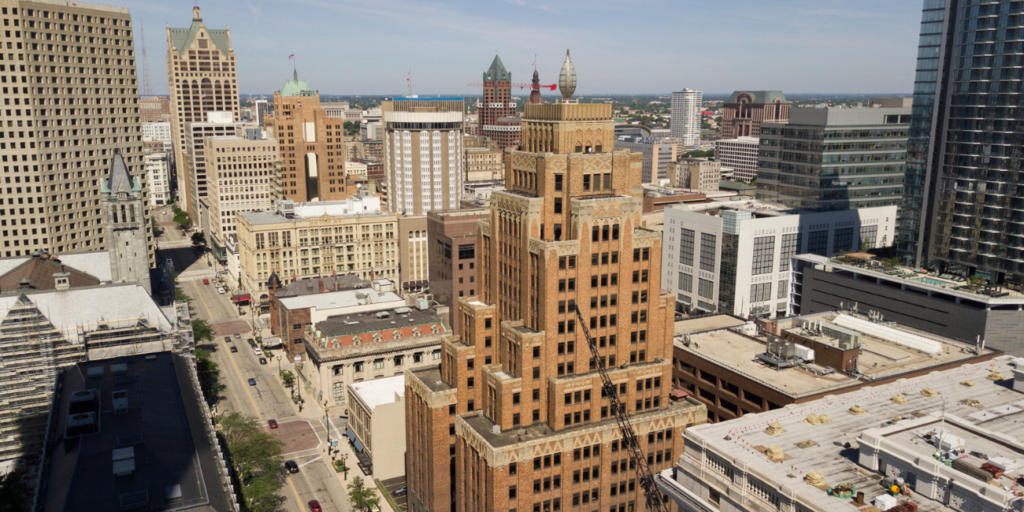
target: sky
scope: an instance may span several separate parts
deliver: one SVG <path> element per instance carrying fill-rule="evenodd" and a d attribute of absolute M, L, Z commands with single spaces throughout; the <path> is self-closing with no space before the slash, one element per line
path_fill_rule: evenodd
<path fill-rule="evenodd" d="M 294 63 L 301 78 L 323 94 L 352 95 L 407 95 L 406 78 L 411 70 L 413 94 L 480 94 L 480 88 L 466 85 L 479 82 L 497 52 L 516 84 L 530 82 L 535 56 L 542 84 L 555 83 L 568 48 L 578 76 L 577 94 L 665 94 L 688 87 L 712 94 L 741 90 L 781 90 L 786 93 L 908 93 L 912 91 L 922 0 L 374 0 L 199 0 L 205 25 L 212 29 L 229 27 L 237 62 L 241 94 L 270 94 L 291 77 Z M 92 0 L 130 8 L 139 50 L 143 31 L 153 94 L 167 94 L 165 26 L 189 27 L 193 2 L 177 0 Z"/>

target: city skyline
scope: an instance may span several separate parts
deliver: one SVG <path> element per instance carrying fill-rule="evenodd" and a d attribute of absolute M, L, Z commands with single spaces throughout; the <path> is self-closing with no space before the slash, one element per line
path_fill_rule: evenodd
<path fill-rule="evenodd" d="M 479 87 L 468 87 L 498 52 L 516 84 L 529 82 L 535 56 L 542 83 L 554 83 L 566 48 L 570 48 L 581 71 L 579 94 L 667 94 L 688 86 L 711 95 L 741 89 L 776 89 L 792 93 L 911 93 L 921 12 L 920 2 L 890 3 L 873 0 L 851 7 L 846 4 L 792 0 L 770 6 L 742 0 L 700 7 L 700 17 L 686 18 L 688 3 L 651 1 L 641 5 L 601 2 L 579 5 L 570 1 L 552 7 L 530 0 L 510 0 L 483 5 L 458 1 L 430 2 L 391 0 L 371 5 L 347 1 L 295 0 L 273 5 L 260 2 L 199 5 L 209 26 L 230 27 L 242 94 L 271 94 L 290 78 L 293 65 L 312 88 L 328 95 L 407 95 L 407 74 L 412 73 L 412 94 L 479 94 Z M 136 44 L 141 50 L 140 29 L 144 29 L 151 71 L 163 67 L 164 25 L 181 26 L 190 20 L 190 5 L 175 6 L 149 0 L 123 0 L 115 3 L 130 9 L 136 28 Z M 159 72 L 150 72 L 153 94 L 167 94 L 166 79 Z M 513 89 L 513 94 L 528 94 L 528 89 Z M 352 15 L 364 18 L 354 23 Z"/>

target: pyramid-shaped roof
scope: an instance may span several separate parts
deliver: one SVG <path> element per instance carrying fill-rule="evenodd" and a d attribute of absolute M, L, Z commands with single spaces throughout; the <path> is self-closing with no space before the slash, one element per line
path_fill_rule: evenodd
<path fill-rule="evenodd" d="M 120 153 L 115 153 L 111 161 L 110 170 L 106 184 L 106 190 L 113 194 L 117 194 L 123 192 L 130 195 L 135 189 L 135 185 L 132 178 Z"/>
<path fill-rule="evenodd" d="M 285 82 L 280 91 L 281 97 L 313 96 L 315 96 L 315 93 L 304 80 L 299 80 L 297 76 L 297 71 L 293 71 L 293 79 Z"/>
<path fill-rule="evenodd" d="M 498 55 L 496 55 L 489 68 L 483 75 L 485 81 L 496 80 L 511 81 L 511 75 L 504 66 Z"/>
<path fill-rule="evenodd" d="M 210 29 L 206 28 L 202 21 L 201 15 L 197 6 L 193 10 L 193 21 L 189 28 L 169 28 L 169 34 L 171 39 L 169 43 L 179 54 L 180 56 L 184 57 L 188 49 L 201 30 L 204 30 L 212 44 L 226 56 L 231 52 L 230 37 L 227 30 L 219 29 Z"/>

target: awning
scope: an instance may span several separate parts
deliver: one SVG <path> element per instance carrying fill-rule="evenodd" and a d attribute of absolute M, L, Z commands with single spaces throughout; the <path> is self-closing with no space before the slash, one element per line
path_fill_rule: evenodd
<path fill-rule="evenodd" d="M 346 434 L 352 442 L 358 453 L 363 452 L 364 448 L 360 441 L 356 437 L 353 431 L 347 430 Z"/>
<path fill-rule="evenodd" d="M 681 389 L 675 389 L 670 392 L 670 397 L 674 399 L 679 400 L 684 399 L 690 393 Z"/>

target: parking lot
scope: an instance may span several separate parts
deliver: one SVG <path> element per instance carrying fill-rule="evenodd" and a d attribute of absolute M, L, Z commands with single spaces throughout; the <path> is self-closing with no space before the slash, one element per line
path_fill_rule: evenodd
<path fill-rule="evenodd" d="M 395 497 L 392 493 L 405 486 L 406 486 L 406 480 L 404 476 L 381 481 L 381 483 L 391 496 L 391 497 L 398 506 L 401 512 L 407 512 L 408 508 L 407 501 L 408 497 L 407 492 L 401 496 Z"/>

